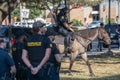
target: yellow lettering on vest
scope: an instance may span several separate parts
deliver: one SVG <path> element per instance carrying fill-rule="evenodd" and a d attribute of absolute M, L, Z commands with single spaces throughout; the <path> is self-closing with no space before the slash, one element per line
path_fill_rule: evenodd
<path fill-rule="evenodd" d="M 28 41 L 27 46 L 31 47 L 29 46 L 41 46 L 41 42 L 29 42 Z"/>

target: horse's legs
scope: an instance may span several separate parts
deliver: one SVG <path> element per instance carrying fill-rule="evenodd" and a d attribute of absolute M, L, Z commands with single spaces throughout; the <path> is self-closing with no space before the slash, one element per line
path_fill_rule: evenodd
<path fill-rule="evenodd" d="M 71 72 L 72 67 L 75 60 L 78 54 L 77 52 L 75 53 L 71 53 L 71 57 L 70 61 L 69 70 Z"/>
<path fill-rule="evenodd" d="M 94 76 L 94 74 L 89 61 L 87 55 L 86 51 L 85 53 L 81 54 L 82 59 L 85 61 L 89 69 L 90 76 Z"/>

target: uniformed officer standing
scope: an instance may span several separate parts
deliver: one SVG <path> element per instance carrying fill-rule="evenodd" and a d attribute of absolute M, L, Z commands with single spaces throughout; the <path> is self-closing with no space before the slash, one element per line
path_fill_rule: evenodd
<path fill-rule="evenodd" d="M 56 44 L 54 42 L 55 37 L 55 33 L 52 31 L 47 30 L 45 34 L 47 37 L 48 35 L 48 37 L 51 41 L 52 45 L 50 59 L 49 58 L 48 63 L 51 63 L 49 64 L 53 66 L 50 66 L 48 70 L 52 70 L 48 73 L 50 74 L 48 76 L 51 78 L 48 80 L 60 80 L 59 73 L 60 67 L 62 56 L 60 54 L 59 50 L 57 48 Z"/>
<path fill-rule="evenodd" d="M 48 78 L 46 77 L 47 73 L 45 68 L 44 68 L 46 64 L 47 60 L 48 61 L 51 51 L 50 42 L 49 37 L 48 39 L 45 35 L 41 35 L 44 33 L 44 27 L 43 27 L 44 25 L 39 21 L 38 21 L 34 23 L 33 26 L 33 30 L 34 34 L 26 40 L 25 44 L 25 48 L 23 50 L 22 54 L 22 58 L 24 62 L 30 70 L 29 80 L 50 80 L 45 78 Z"/>
<path fill-rule="evenodd" d="M 22 59 L 22 50 L 24 46 L 24 43 L 23 45 L 25 38 L 25 32 L 23 30 L 19 30 L 16 35 L 16 41 L 14 45 L 13 43 L 12 50 L 12 54 L 15 64 L 17 71 L 16 76 L 16 80 L 28 80 L 27 77 L 28 79 L 27 72 L 27 68 L 23 62 Z"/>
<path fill-rule="evenodd" d="M 9 78 L 10 72 L 11 70 L 12 73 L 16 73 L 16 70 L 13 59 L 9 56 L 7 52 L 4 51 L 4 50 L 6 47 L 6 43 L 4 38 L 0 38 L 0 80 L 9 80 L 6 78 Z"/>

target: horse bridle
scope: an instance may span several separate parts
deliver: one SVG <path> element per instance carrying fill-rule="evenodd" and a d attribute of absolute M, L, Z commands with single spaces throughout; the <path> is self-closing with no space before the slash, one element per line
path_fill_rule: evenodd
<path fill-rule="evenodd" d="M 101 30 L 99 26 L 98 29 L 98 36 L 102 36 L 104 38 L 98 40 L 103 40 L 103 42 L 108 39 L 110 39 L 105 37 L 104 37 L 102 33 L 101 34 Z"/>

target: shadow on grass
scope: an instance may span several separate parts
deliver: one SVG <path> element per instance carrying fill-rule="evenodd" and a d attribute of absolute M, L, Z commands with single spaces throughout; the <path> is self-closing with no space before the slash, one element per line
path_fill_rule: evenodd
<path fill-rule="evenodd" d="M 102 77 L 98 78 L 94 77 L 92 78 L 93 77 L 89 78 L 80 78 L 68 77 L 61 77 L 61 79 L 59 80 L 120 80 L 120 74 L 118 75 L 114 75 Z"/>
<path fill-rule="evenodd" d="M 94 62 L 94 63 L 103 64 L 120 64 L 120 61 L 114 62 L 96 62 L 98 61 Z"/>
<path fill-rule="evenodd" d="M 93 63 L 104 64 L 120 64 L 120 61 L 110 62 L 105 61 L 108 60 L 114 61 L 116 59 L 117 60 L 118 59 L 119 61 L 120 57 L 120 54 L 111 55 L 107 55 L 103 54 L 102 55 L 98 55 L 88 56 L 89 60 L 93 60 L 95 62 Z M 80 56 L 78 57 L 77 58 L 75 61 L 82 61 L 81 57 Z"/>
<path fill-rule="evenodd" d="M 61 73 L 70 73 L 69 70 L 65 70 L 61 69 L 60 72 Z M 82 71 L 75 70 L 71 70 L 72 73 L 81 73 Z"/>

